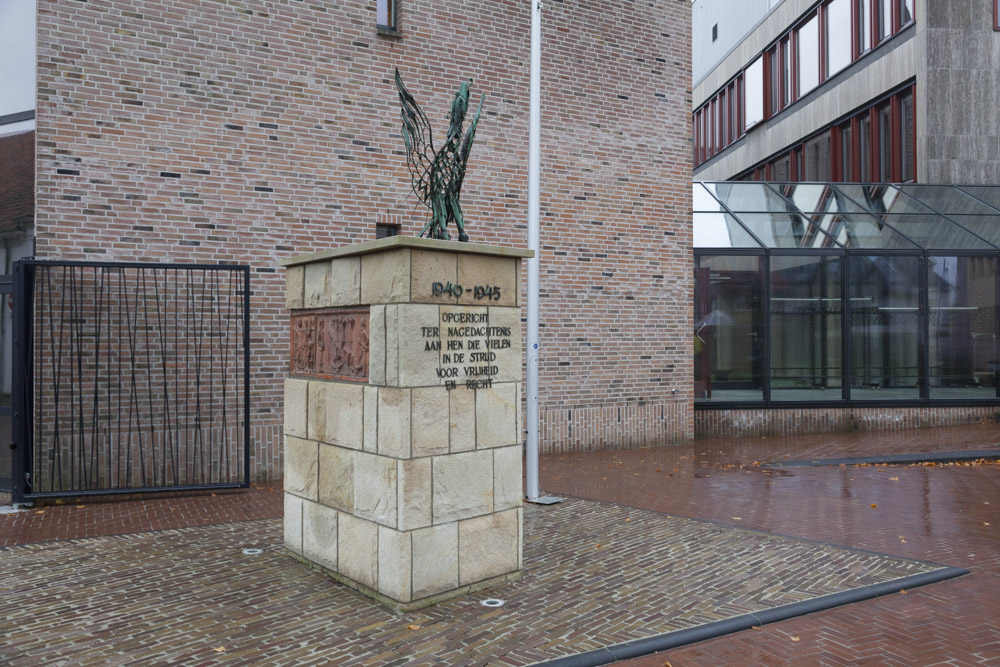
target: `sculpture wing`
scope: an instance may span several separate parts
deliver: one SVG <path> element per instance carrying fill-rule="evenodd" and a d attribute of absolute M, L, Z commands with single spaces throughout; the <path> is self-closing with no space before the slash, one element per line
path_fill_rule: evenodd
<path fill-rule="evenodd" d="M 468 130 L 465 134 L 460 144 L 456 158 L 458 169 L 457 181 L 454 185 L 454 190 L 458 191 L 461 187 L 464 177 L 468 159 L 470 154 L 483 105 L 485 98 L 484 93 L 481 97 L 477 110 Z"/>
<path fill-rule="evenodd" d="M 398 69 L 395 69 L 395 81 L 401 106 L 402 134 L 407 153 L 407 165 L 414 182 L 414 189 L 428 207 L 431 205 L 429 196 L 431 187 L 430 178 L 435 154 L 430 124 L 427 118 L 413 97 L 405 88 Z"/>

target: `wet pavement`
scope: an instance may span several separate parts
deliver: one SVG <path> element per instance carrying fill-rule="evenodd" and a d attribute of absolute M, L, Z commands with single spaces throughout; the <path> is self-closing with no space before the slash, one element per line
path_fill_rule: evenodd
<path fill-rule="evenodd" d="M 1000 427 L 988 425 L 873 434 L 840 434 L 793 437 L 701 440 L 692 446 L 545 457 L 540 478 L 546 492 L 615 501 L 626 505 L 913 558 L 927 559 L 969 569 L 972 575 L 873 601 L 830 610 L 633 661 L 636 666 L 761 664 L 776 665 L 888 665 L 979 664 L 1000 665 L 1000 468 L 995 463 L 885 466 L 880 465 L 766 469 L 754 464 L 786 460 L 1000 448 Z"/>
<path fill-rule="evenodd" d="M 755 603 L 772 606 L 870 582 L 859 575 L 887 578 L 904 576 L 922 560 L 970 569 L 971 575 L 722 637 L 632 661 L 636 665 L 859 665 L 1000 664 L 1000 467 L 992 463 L 888 466 L 876 465 L 768 469 L 759 465 L 771 461 L 1000 448 L 1000 429 L 992 425 L 889 433 L 702 440 L 688 446 L 542 457 L 541 481 L 544 491 L 605 502 L 574 500 L 549 508 L 526 508 L 526 575 L 515 584 L 409 615 L 393 615 L 322 576 L 285 560 L 280 547 L 281 489 L 265 485 L 246 492 L 46 506 L 0 518 L 0 544 L 17 545 L 0 550 L 0 583 L 9 613 L 0 622 L 0 654 L 11 664 L 37 664 L 65 660 L 98 664 L 161 663 L 399 664 L 523 664 L 682 628 L 750 610 Z M 477 603 L 489 594 L 510 600 L 502 610 L 483 610 Z M 871 558 L 863 567 L 836 567 L 837 559 Z M 898 556 L 902 559 L 835 549 L 830 544 Z M 260 557 L 242 556 L 241 546 L 262 546 Z"/>

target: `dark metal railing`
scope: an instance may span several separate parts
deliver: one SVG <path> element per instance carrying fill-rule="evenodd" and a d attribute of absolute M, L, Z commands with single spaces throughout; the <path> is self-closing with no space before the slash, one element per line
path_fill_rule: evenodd
<path fill-rule="evenodd" d="M 43 497 L 248 486 L 249 480 L 249 267 L 225 265 L 184 265 L 26 260 L 15 265 L 15 335 L 14 384 L 15 500 Z"/>

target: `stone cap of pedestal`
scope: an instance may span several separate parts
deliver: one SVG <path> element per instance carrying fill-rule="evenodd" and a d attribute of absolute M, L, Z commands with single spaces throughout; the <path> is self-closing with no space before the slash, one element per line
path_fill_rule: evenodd
<path fill-rule="evenodd" d="M 359 243 L 328 250 L 283 259 L 278 262 L 280 266 L 289 267 L 319 262 L 336 258 L 363 255 L 395 249 L 407 248 L 423 250 L 432 250 L 499 257 L 518 258 L 530 258 L 534 256 L 534 251 L 528 249 L 505 247 L 405 236 L 394 236 L 372 241 Z"/>

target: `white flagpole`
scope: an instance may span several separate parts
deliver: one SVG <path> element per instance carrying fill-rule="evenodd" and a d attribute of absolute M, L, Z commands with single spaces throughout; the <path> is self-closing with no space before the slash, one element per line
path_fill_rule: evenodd
<path fill-rule="evenodd" d="M 531 4 L 531 44 L 530 67 L 529 118 L 528 227 L 528 248 L 534 251 L 534 256 L 527 260 L 527 364 L 526 427 L 527 431 L 526 448 L 526 497 L 531 502 L 537 502 L 539 498 L 539 474 L 538 355 L 539 292 L 540 160 L 540 65 L 541 43 L 541 0 L 528 0 Z"/>

